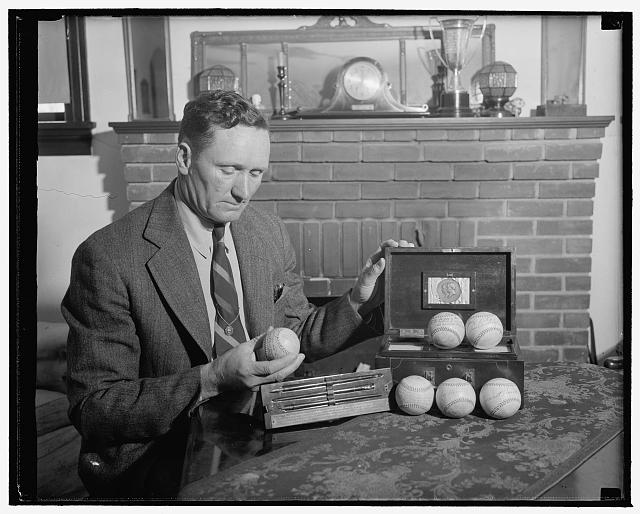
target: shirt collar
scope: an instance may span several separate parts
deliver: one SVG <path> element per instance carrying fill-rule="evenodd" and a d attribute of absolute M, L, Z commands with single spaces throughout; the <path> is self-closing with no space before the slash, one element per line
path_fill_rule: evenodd
<path fill-rule="evenodd" d="M 176 181 L 173 192 L 176 200 L 179 215 L 186 232 L 188 238 L 191 244 L 203 257 L 208 258 L 211 256 L 212 248 L 212 226 L 208 224 L 192 211 L 190 207 L 185 203 L 181 195 Z M 228 221 L 225 225 L 225 234 L 228 232 L 229 224 Z"/>

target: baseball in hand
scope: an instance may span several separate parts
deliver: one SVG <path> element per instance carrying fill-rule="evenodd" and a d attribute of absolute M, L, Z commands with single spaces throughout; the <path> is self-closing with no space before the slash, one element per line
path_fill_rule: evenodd
<path fill-rule="evenodd" d="M 427 327 L 427 336 L 434 346 L 443 349 L 449 349 L 458 346 L 463 340 L 465 333 L 465 326 L 460 316 L 451 312 L 440 312 L 431 318 Z"/>
<path fill-rule="evenodd" d="M 435 397 L 436 403 L 441 413 L 446 416 L 452 418 L 461 418 L 471 413 L 475 407 L 476 401 L 476 396 L 475 391 L 470 383 L 460 378 L 451 378 L 444 381 L 437 386 Z"/>
<path fill-rule="evenodd" d="M 299 353 L 300 347 L 300 342 L 298 337 L 295 332 L 287 328 L 282 327 L 275 328 L 267 332 L 263 341 L 262 347 L 255 351 L 259 360 L 267 360 L 269 361 L 283 357 L 289 354 L 295 354 Z"/>
<path fill-rule="evenodd" d="M 503 327 L 501 321 L 495 314 L 488 312 L 478 312 L 469 317 L 465 326 L 467 338 L 472 346 L 478 349 L 486 349 L 491 348 L 497 345 L 501 342 L 503 335 Z"/>
<path fill-rule="evenodd" d="M 416 375 L 411 375 L 403 378 L 396 387 L 395 394 L 396 403 L 400 409 L 406 413 L 413 415 L 419 415 L 425 413 L 431 408 L 434 397 L 434 389 L 430 381 L 423 377 Z"/>
<path fill-rule="evenodd" d="M 503 419 L 513 416 L 519 409 L 521 405 L 521 394 L 517 385 L 511 380 L 504 378 L 494 378 L 485 383 L 480 390 L 479 397 L 480 404 L 485 413 L 494 418 Z"/>

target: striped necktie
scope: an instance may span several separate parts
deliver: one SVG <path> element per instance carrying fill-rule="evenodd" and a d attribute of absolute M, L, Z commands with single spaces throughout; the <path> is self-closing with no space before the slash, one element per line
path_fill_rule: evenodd
<path fill-rule="evenodd" d="M 213 300 L 216 311 L 214 346 L 215 355 L 219 356 L 228 350 L 246 340 L 245 333 L 240 317 L 237 292 L 235 287 L 230 264 L 226 254 L 226 248 L 223 240 L 225 228 L 224 226 L 215 226 L 212 233 L 213 241 L 213 256 L 211 270 L 211 287 Z"/>

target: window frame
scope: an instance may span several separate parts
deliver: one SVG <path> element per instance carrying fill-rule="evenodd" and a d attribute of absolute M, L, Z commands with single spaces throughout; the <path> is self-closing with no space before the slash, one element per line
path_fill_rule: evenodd
<path fill-rule="evenodd" d="M 89 94 L 87 76 L 87 69 L 85 23 L 84 17 L 76 16 L 65 16 L 67 54 L 70 92 L 70 102 L 65 105 L 65 121 L 42 121 L 38 118 L 38 155 L 91 155 L 92 131 L 96 124 L 90 121 L 89 106 Z"/>

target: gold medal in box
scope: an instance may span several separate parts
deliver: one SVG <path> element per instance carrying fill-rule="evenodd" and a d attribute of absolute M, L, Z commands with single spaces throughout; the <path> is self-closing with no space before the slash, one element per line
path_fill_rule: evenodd
<path fill-rule="evenodd" d="M 447 379 L 456 378 L 467 380 L 477 392 L 492 378 L 506 378 L 517 384 L 522 396 L 524 392 L 524 362 L 520 355 L 515 326 L 515 259 L 512 249 L 502 247 L 498 248 L 459 248 L 449 249 L 385 248 L 385 301 L 384 334 L 381 349 L 376 356 L 376 367 L 391 367 L 394 384 L 406 376 L 418 375 L 426 378 L 436 387 Z"/>

